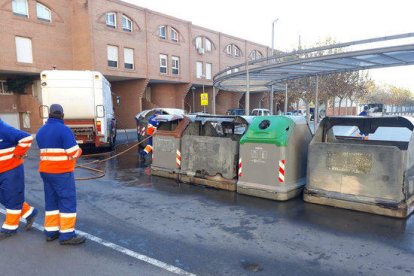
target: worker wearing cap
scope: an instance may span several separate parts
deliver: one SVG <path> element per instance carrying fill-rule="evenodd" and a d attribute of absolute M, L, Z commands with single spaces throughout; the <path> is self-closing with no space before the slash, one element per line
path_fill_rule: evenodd
<path fill-rule="evenodd" d="M 369 138 L 369 133 L 366 133 L 362 131 L 361 131 L 356 135 L 363 138 L 361 139 L 368 140 Z M 368 106 L 364 106 L 363 111 L 362 110 L 359 114 L 359 116 L 368 116 L 369 108 Z"/>
<path fill-rule="evenodd" d="M 6 218 L 1 228 L 0 236 L 0 240 L 10 237 L 17 233 L 20 218 L 25 218 L 27 223 L 24 229 L 30 230 L 38 212 L 35 208 L 26 203 L 24 193 L 25 188 L 24 177 L 24 158 L 32 143 L 33 139 L 31 135 L 27 133 L 14 128 L 0 120 L 0 202 L 6 209 Z"/>
<path fill-rule="evenodd" d="M 85 242 L 86 238 L 75 233 L 76 215 L 76 191 L 75 186 L 74 171 L 76 160 L 82 153 L 70 128 L 64 125 L 64 112 L 62 106 L 58 104 L 52 104 L 50 107 L 49 117 L 45 125 L 39 129 L 36 138 L 40 151 L 40 157 L 39 172 L 44 183 L 45 201 L 45 214 L 44 231 L 47 241 L 52 241 L 59 238 L 60 244 L 64 245 L 69 244 L 73 245 Z"/>
<path fill-rule="evenodd" d="M 368 116 L 369 108 L 368 106 L 364 106 L 363 111 L 362 110 L 359 114 L 359 116 Z"/>

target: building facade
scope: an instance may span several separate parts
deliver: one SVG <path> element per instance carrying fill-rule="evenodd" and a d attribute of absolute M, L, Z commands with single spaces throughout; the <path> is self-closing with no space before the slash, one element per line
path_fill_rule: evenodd
<path fill-rule="evenodd" d="M 213 95 L 212 80 L 214 75 L 230 66 L 242 63 L 249 59 L 262 58 L 270 53 L 269 47 L 194 25 L 190 22 L 173 17 L 117 0 L 63 0 L 59 1 L 45 0 L 0 0 L 0 116 L 24 130 L 35 132 L 42 122 L 39 115 L 41 85 L 39 76 L 41 71 L 54 69 L 65 70 L 89 70 L 100 71 L 111 83 L 114 96 L 120 96 L 121 101 L 119 106 L 115 106 L 120 128 L 134 128 L 134 116 L 142 110 L 154 107 L 173 107 L 185 109 L 189 112 L 198 112 L 203 110 L 200 104 L 200 94 L 203 90 L 209 94 L 209 105 L 206 112 L 212 112 L 211 104 Z M 243 94 L 221 91 L 216 91 L 216 113 L 223 114 L 228 108 L 236 108 L 243 105 Z M 264 94 L 256 94 L 251 102 L 252 109 L 263 105 Z"/>

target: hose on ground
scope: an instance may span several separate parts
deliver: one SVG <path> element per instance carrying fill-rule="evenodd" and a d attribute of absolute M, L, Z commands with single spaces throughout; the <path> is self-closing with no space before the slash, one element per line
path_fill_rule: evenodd
<path fill-rule="evenodd" d="M 132 149 L 135 148 L 152 137 L 153 137 L 154 134 L 153 134 L 140 141 L 135 143 L 131 146 L 124 150 L 110 157 L 99 160 L 95 160 L 91 162 L 76 165 L 75 168 L 80 168 L 88 170 L 98 174 L 99 175 L 88 177 L 76 178 L 75 180 L 79 181 L 83 181 L 96 179 L 104 177 L 106 174 L 104 170 L 99 169 L 91 167 L 90 166 L 90 165 L 95 164 L 100 164 L 108 161 L 122 155 L 126 153 Z"/>

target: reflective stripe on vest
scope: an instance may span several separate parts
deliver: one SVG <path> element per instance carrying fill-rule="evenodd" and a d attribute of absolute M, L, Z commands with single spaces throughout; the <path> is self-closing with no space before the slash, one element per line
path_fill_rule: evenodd
<path fill-rule="evenodd" d="M 25 148 L 26 147 L 30 147 L 33 141 L 33 137 L 31 136 L 27 136 L 29 137 L 26 137 L 18 141 L 18 146 Z"/>
<path fill-rule="evenodd" d="M 40 149 L 40 160 L 39 171 L 47 173 L 63 173 L 70 172 L 74 171 L 75 163 L 76 163 L 75 159 L 81 152 L 80 148 L 77 145 L 67 150 L 60 148 L 50 148 Z"/>
<path fill-rule="evenodd" d="M 11 159 L 14 155 L 14 153 L 15 147 L 10 147 L 12 148 L 8 148 L 0 150 L 0 161 L 3 161 Z"/>
<path fill-rule="evenodd" d="M 144 149 L 144 152 L 147 154 L 149 154 L 153 149 L 151 145 L 147 145 Z"/>
<path fill-rule="evenodd" d="M 154 131 L 155 133 L 156 128 L 157 127 L 155 127 L 151 124 L 149 123 L 147 127 L 147 134 L 149 135 L 153 135 Z"/>
<path fill-rule="evenodd" d="M 13 169 L 17 167 L 23 163 L 23 159 L 19 158 L 15 158 L 15 152 L 16 148 L 14 147 L 9 147 L 11 148 L 1 149 L 0 152 L 0 173 L 8 171 Z"/>

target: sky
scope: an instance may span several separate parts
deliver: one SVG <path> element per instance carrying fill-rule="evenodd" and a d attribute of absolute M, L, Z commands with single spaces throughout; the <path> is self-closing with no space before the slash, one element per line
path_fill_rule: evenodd
<path fill-rule="evenodd" d="M 123 1 L 189 21 L 194 24 L 268 46 L 272 46 L 272 22 L 277 19 L 274 35 L 274 45 L 276 49 L 284 51 L 291 51 L 298 46 L 299 35 L 303 46 L 311 47 L 318 42 L 330 37 L 339 42 L 344 42 L 405 33 L 414 32 L 414 1 L 410 0 L 341 0 L 254 0 L 208 0 L 204 1 L 192 0 L 125 0 Z M 370 70 L 370 76 L 379 84 L 389 84 L 409 89 L 414 92 L 414 66 L 406 66 L 383 69 Z M 414 39 L 409 41 L 413 43 Z"/>

